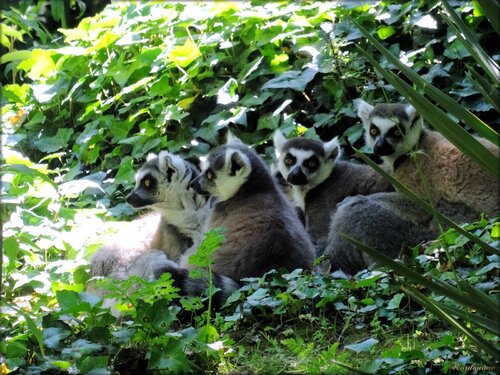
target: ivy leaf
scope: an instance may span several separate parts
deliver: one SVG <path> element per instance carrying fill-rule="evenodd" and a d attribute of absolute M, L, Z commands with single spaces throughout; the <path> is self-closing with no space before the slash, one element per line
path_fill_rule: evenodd
<path fill-rule="evenodd" d="M 379 38 L 383 40 L 387 39 L 388 38 L 393 35 L 396 31 L 395 31 L 394 27 L 390 26 L 385 26 L 378 28 L 376 32 Z"/>
<path fill-rule="evenodd" d="M 373 338 L 369 338 L 369 339 L 353 344 L 344 346 L 346 347 L 346 348 L 354 351 L 359 353 L 362 352 L 366 352 L 370 350 L 377 342 L 378 344 L 378 340 Z"/>
<path fill-rule="evenodd" d="M 296 71 L 294 70 L 288 71 L 275 78 L 268 81 L 262 86 L 262 90 L 268 89 L 281 88 L 289 88 L 300 92 L 304 91 L 307 85 L 314 77 L 318 72 L 316 69 L 308 68 L 303 71 Z"/>
<path fill-rule="evenodd" d="M 200 56 L 202 55 L 198 47 L 189 39 L 187 39 L 183 46 L 174 47 L 168 56 L 171 61 L 179 65 L 183 68 L 187 67 L 190 64 Z"/>
<path fill-rule="evenodd" d="M 71 136 L 74 132 L 74 130 L 69 128 L 59 128 L 55 136 L 49 137 L 45 136 L 34 142 L 34 145 L 41 151 L 48 153 L 52 153 L 63 148 L 67 147 L 69 140 Z"/>
<path fill-rule="evenodd" d="M 395 295 L 394 296 L 389 302 L 387 309 L 391 310 L 398 309 L 401 301 L 404 296 L 404 293 L 399 293 Z"/>
<path fill-rule="evenodd" d="M 83 374 L 101 375 L 105 375 L 109 374 L 109 370 L 107 368 L 108 364 L 108 360 L 109 360 L 107 356 L 97 356 L 93 357 L 89 356 L 90 357 L 84 357 L 77 366 L 79 371 Z"/>
<path fill-rule="evenodd" d="M 134 166 L 132 157 L 128 156 L 121 161 L 120 166 L 117 173 L 115 177 L 115 183 L 129 183 L 133 178 L 135 174 Z"/>
<path fill-rule="evenodd" d="M 49 327 L 51 328 L 46 328 L 43 332 L 43 337 L 44 343 L 47 348 L 54 349 L 58 347 L 61 340 L 63 340 L 71 335 L 71 332 L 69 332 L 61 328 L 57 327 Z"/>

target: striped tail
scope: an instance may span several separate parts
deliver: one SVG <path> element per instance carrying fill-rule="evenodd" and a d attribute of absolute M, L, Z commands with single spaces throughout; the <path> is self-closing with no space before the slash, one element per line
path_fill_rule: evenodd
<path fill-rule="evenodd" d="M 206 278 L 195 278 L 189 277 L 189 270 L 180 267 L 173 262 L 169 262 L 169 264 L 157 269 L 155 272 L 155 278 L 158 279 L 162 274 L 167 272 L 170 273 L 173 281 L 173 286 L 180 289 L 180 295 L 195 296 L 201 296 L 209 287 L 209 280 Z M 223 305 L 232 292 L 240 287 L 239 283 L 229 277 L 213 273 L 212 276 L 212 283 L 213 287 L 219 289 L 212 297 L 212 306 L 214 309 L 218 309 L 223 306 Z"/>

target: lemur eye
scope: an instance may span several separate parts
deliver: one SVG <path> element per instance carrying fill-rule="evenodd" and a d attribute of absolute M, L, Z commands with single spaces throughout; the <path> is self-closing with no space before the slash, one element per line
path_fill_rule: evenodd
<path fill-rule="evenodd" d="M 206 177 L 209 181 L 213 180 L 214 176 L 215 176 L 214 172 L 210 169 L 206 171 Z"/>
<path fill-rule="evenodd" d="M 394 136 L 399 137 L 402 135 L 400 130 L 399 129 L 395 130 L 394 135 Z"/>
<path fill-rule="evenodd" d="M 308 163 L 308 167 L 311 168 L 315 168 L 317 166 L 317 162 L 315 161 L 309 161 Z"/>
<path fill-rule="evenodd" d="M 380 133 L 379 132 L 378 128 L 374 127 L 371 127 L 370 129 L 370 133 L 372 136 L 376 136 Z"/>
<path fill-rule="evenodd" d="M 290 166 L 294 164 L 296 160 L 292 155 L 288 154 L 287 154 L 284 160 L 284 162 L 286 166 Z"/>
<path fill-rule="evenodd" d="M 152 186 L 152 182 L 150 178 L 145 178 L 143 181 L 143 185 L 147 188 L 151 187 Z"/>

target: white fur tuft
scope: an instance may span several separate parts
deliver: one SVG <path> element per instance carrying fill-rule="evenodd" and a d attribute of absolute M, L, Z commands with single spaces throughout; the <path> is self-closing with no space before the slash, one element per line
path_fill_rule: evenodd
<path fill-rule="evenodd" d="M 339 147 L 338 137 L 336 137 L 329 141 L 330 142 L 323 143 L 323 147 L 325 154 L 325 158 L 326 158 L 330 157 L 335 150 L 336 149 L 340 148 Z"/>
<path fill-rule="evenodd" d="M 409 118 L 410 123 L 414 118 L 416 114 L 416 109 L 411 105 L 409 104 L 405 106 L 405 111 L 407 114 Z"/>
<path fill-rule="evenodd" d="M 279 157 L 283 150 L 283 147 L 287 140 L 286 139 L 280 130 L 276 130 L 274 133 L 273 138 L 273 143 L 275 150 L 276 157 L 279 158 Z"/>
<path fill-rule="evenodd" d="M 226 136 L 226 145 L 243 144 L 243 142 L 236 136 L 230 131 L 229 130 Z"/>
<path fill-rule="evenodd" d="M 357 114 L 360 119 L 364 122 L 367 122 L 369 118 L 370 113 L 373 111 L 374 107 L 363 100 L 359 98 L 354 101 L 354 103 L 357 108 Z"/>
<path fill-rule="evenodd" d="M 150 161 L 156 158 L 158 156 L 154 153 L 149 153 L 147 156 L 146 161 Z"/>
<path fill-rule="evenodd" d="M 218 197 L 219 201 L 224 201 L 234 196 L 246 181 L 251 172 L 251 164 L 249 158 L 243 153 L 235 149 L 227 148 L 225 155 L 225 164 L 222 170 L 218 172 L 215 181 L 217 191 L 212 193 Z M 231 174 L 231 166 L 233 162 L 238 163 L 240 167 L 233 176 Z"/>

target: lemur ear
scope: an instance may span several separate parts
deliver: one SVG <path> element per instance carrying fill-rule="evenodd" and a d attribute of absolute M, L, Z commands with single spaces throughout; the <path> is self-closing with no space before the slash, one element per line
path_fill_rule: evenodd
<path fill-rule="evenodd" d="M 167 171 L 167 170 L 171 165 L 172 164 L 171 157 L 170 153 L 166 151 L 161 151 L 158 156 L 159 162 L 159 170 L 163 172 Z"/>
<path fill-rule="evenodd" d="M 374 107 L 366 102 L 360 98 L 359 98 L 354 101 L 354 104 L 357 108 L 357 114 L 360 119 L 364 122 L 368 122 L 369 116 L 372 111 L 373 111 Z"/>
<path fill-rule="evenodd" d="M 158 157 L 157 156 L 155 153 L 149 153 L 147 156 L 146 161 L 148 161 L 148 162 Z"/>
<path fill-rule="evenodd" d="M 243 142 L 230 131 L 228 131 L 226 137 L 226 145 L 235 144 L 243 144 Z"/>
<path fill-rule="evenodd" d="M 338 155 L 339 151 L 339 144 L 338 137 L 336 137 L 329 141 L 330 142 L 323 143 L 323 148 L 326 156 L 325 159 L 331 158 L 333 159 Z"/>
<path fill-rule="evenodd" d="M 405 106 L 405 111 L 408 116 L 410 123 L 414 121 L 413 120 L 416 116 L 417 115 L 416 110 L 412 105 L 409 104 Z"/>
<path fill-rule="evenodd" d="M 276 157 L 279 157 L 283 149 L 283 147 L 287 140 L 284 136 L 280 130 L 276 130 L 273 135 L 273 143 L 275 150 Z"/>
<path fill-rule="evenodd" d="M 248 158 L 244 155 L 238 151 L 232 151 L 227 159 L 228 160 L 229 168 L 229 173 L 232 177 L 233 176 L 240 170 L 246 166 L 249 162 Z"/>

